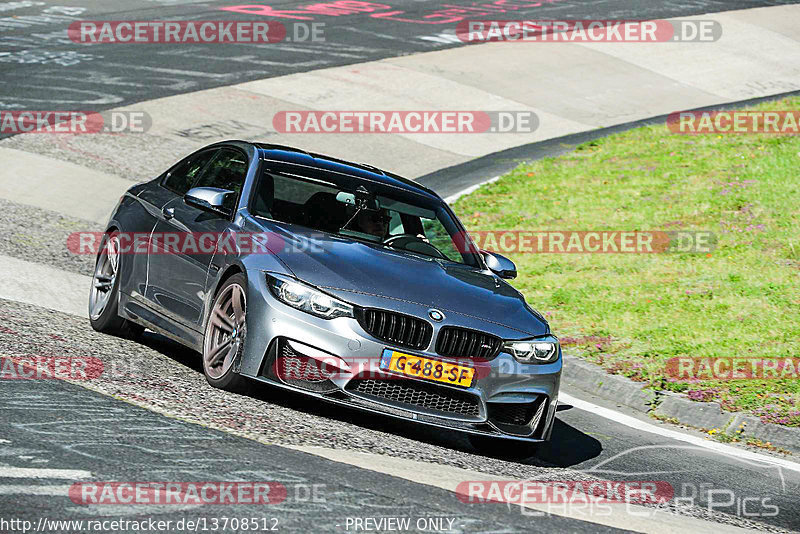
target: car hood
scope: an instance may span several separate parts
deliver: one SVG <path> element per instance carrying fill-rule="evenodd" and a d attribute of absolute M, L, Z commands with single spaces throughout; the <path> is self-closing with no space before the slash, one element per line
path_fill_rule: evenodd
<path fill-rule="evenodd" d="M 407 253 L 400 251 L 326 234 L 297 231 L 290 225 L 281 225 L 279 231 L 285 244 L 277 255 L 298 279 L 341 295 L 340 291 L 395 299 L 452 312 L 497 324 L 531 335 L 540 335 L 550 332 L 547 323 L 527 305 L 522 295 L 507 283 L 495 276 L 470 267 Z M 349 298 L 357 304 L 359 299 Z"/>

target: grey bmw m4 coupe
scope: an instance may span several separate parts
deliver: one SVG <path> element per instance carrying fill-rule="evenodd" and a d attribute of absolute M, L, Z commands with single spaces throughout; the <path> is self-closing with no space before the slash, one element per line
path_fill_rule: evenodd
<path fill-rule="evenodd" d="M 89 305 L 90 325 L 100 332 L 132 338 L 147 328 L 202 353 L 202 366 L 208 382 L 214 387 L 239 391 L 265 384 L 366 411 L 483 436 L 538 442 L 549 439 L 555 417 L 562 364 L 561 348 L 544 317 L 528 305 L 522 295 L 505 281 L 516 276 L 515 264 L 498 254 L 478 250 L 451 209 L 436 193 L 414 182 L 382 170 L 284 146 L 230 141 L 208 146 L 186 157 L 156 179 L 131 187 L 119 201 L 100 240 Z"/>

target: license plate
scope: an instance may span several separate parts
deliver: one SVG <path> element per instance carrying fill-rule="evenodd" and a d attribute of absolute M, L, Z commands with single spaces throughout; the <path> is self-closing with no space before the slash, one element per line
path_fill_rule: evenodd
<path fill-rule="evenodd" d="M 471 387 L 475 372 L 474 367 L 463 366 L 395 351 L 386 348 L 383 353 L 380 366 L 382 370 L 393 372 L 416 378 L 465 387 Z"/>

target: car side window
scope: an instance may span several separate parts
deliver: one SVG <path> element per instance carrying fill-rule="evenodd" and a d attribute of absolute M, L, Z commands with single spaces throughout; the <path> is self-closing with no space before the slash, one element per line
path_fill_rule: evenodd
<path fill-rule="evenodd" d="M 229 195 L 225 200 L 225 208 L 234 209 L 244 183 L 248 168 L 246 155 L 234 149 L 224 148 L 217 151 L 210 164 L 192 187 L 212 187 L 234 191 L 237 195 Z"/>
<path fill-rule="evenodd" d="M 464 257 L 459 251 L 447 230 L 438 218 L 434 219 L 424 219 L 423 217 L 422 221 L 425 237 L 431 245 L 435 247 L 450 260 L 457 263 L 465 263 Z"/>
<path fill-rule="evenodd" d="M 177 194 L 182 196 L 190 189 L 202 170 L 214 155 L 216 151 L 212 150 L 199 153 L 188 157 L 177 165 L 169 172 L 164 181 L 163 185 Z"/>
<path fill-rule="evenodd" d="M 388 235 L 398 235 L 406 233 L 400 213 L 393 211 L 389 211 L 390 217 Z"/>

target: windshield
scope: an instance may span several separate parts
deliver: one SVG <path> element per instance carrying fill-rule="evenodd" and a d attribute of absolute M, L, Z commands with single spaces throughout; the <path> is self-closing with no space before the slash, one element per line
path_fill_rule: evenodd
<path fill-rule="evenodd" d="M 378 209 L 360 209 L 352 200 L 355 196 L 352 191 L 346 190 L 331 181 L 301 177 L 293 177 L 265 172 L 260 184 L 250 211 L 255 215 L 266 217 L 285 223 L 298 224 L 314 230 L 330 233 L 357 240 L 370 242 L 420 255 L 473 266 L 478 265 L 475 256 L 468 252 L 464 244 L 464 235 L 443 205 L 420 201 L 416 203 L 408 200 L 408 195 L 403 199 L 394 198 L 389 192 L 383 191 L 375 195 Z"/>

